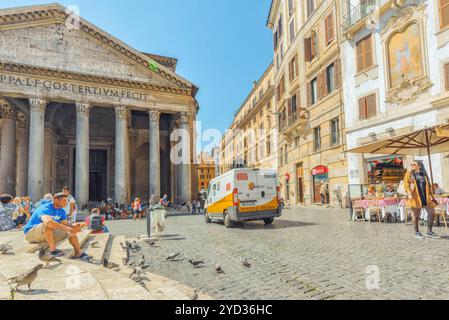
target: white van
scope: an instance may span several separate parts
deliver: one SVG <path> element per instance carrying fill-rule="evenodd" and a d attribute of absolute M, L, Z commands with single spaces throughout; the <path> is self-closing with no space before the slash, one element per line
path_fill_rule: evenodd
<path fill-rule="evenodd" d="M 223 221 L 226 227 L 232 227 L 234 222 L 238 222 L 262 220 L 267 224 L 273 224 L 274 218 L 281 217 L 280 200 L 280 193 L 277 175 L 275 170 L 239 168 L 241 169 L 234 169 L 216 178 L 211 181 L 207 192 L 202 195 L 205 202 L 205 220 L 207 224 L 214 220 Z"/>

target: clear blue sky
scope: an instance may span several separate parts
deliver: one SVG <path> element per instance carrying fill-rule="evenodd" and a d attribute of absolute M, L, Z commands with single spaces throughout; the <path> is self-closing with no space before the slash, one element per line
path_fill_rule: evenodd
<path fill-rule="evenodd" d="M 223 132 L 232 122 L 234 114 L 252 88 L 252 82 L 260 77 L 273 59 L 271 31 L 265 26 L 271 0 L 114 0 L 60 0 L 61 5 L 78 5 L 82 17 L 120 39 L 138 50 L 179 58 L 177 73 L 201 87 L 197 98 L 201 108 L 199 115 L 203 128 L 215 128 Z M 29 0 L 1 0 L 0 7 L 9 7 L 50 3 L 55 1 Z"/>

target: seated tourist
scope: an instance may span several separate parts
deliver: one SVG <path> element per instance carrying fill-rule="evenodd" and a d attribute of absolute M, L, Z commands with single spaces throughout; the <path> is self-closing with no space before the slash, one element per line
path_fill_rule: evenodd
<path fill-rule="evenodd" d="M 16 207 L 12 204 L 13 198 L 11 195 L 3 194 L 5 195 L 0 195 L 0 232 L 9 231 L 15 229 L 17 226 L 13 219 L 14 209 Z"/>
<path fill-rule="evenodd" d="M 101 216 L 100 209 L 96 208 L 92 210 L 90 215 L 86 217 L 85 222 L 86 226 L 91 230 L 92 230 L 92 234 L 109 233 L 109 230 L 105 224 L 105 216 Z"/>
<path fill-rule="evenodd" d="M 53 201 L 47 204 L 41 206 L 35 211 L 30 220 L 24 229 L 25 239 L 30 243 L 37 244 L 46 243 L 49 247 L 52 255 L 56 257 L 64 256 L 64 253 L 56 248 L 57 242 L 62 241 L 68 238 L 70 243 L 75 251 L 75 258 L 85 260 L 89 257 L 84 253 L 81 250 L 77 234 L 85 227 L 85 223 L 80 223 L 70 224 L 64 208 L 67 204 L 67 194 L 59 193 L 54 196 Z"/>
<path fill-rule="evenodd" d="M 433 186 L 433 188 L 435 196 L 441 196 L 445 194 L 446 194 L 445 190 L 438 185 L 440 184 L 434 183 Z"/>
<path fill-rule="evenodd" d="M 398 194 L 393 185 L 392 184 L 388 184 L 386 187 L 386 191 L 384 192 L 384 196 L 387 198 L 393 198 L 398 196 Z"/>
<path fill-rule="evenodd" d="M 14 212 L 13 213 L 12 218 L 16 226 L 16 229 L 22 229 L 25 224 L 26 224 L 28 217 L 26 214 L 26 212 L 22 206 L 22 203 L 20 198 L 15 198 L 13 201 Z"/>
<path fill-rule="evenodd" d="M 44 197 L 44 198 L 37 202 L 34 208 L 34 212 L 35 211 L 42 206 L 47 204 L 52 203 L 53 199 L 53 195 L 51 194 L 46 194 Z"/>
<path fill-rule="evenodd" d="M 166 194 L 165 193 L 163 197 L 160 201 L 160 205 L 166 208 L 169 206 L 170 202 L 168 200 L 168 195 Z"/>
<path fill-rule="evenodd" d="M 374 200 L 378 199 L 378 197 L 375 186 L 371 186 L 368 188 L 368 192 L 366 198 L 368 200 Z"/>

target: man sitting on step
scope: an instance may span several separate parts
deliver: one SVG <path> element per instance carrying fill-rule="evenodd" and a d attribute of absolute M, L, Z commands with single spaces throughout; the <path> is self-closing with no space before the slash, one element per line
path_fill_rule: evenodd
<path fill-rule="evenodd" d="M 80 244 L 77 235 L 86 225 L 83 223 L 78 223 L 72 224 L 68 222 L 68 218 L 65 210 L 64 209 L 67 204 L 67 195 L 63 193 L 59 193 L 54 196 L 53 201 L 41 206 L 35 211 L 27 225 L 24 227 L 25 239 L 29 242 L 35 244 L 41 244 L 46 243 L 49 247 L 51 254 L 56 257 L 60 257 L 64 255 L 64 253 L 56 248 L 57 243 L 68 238 L 70 243 L 74 249 L 76 254 L 74 258 L 83 260 L 88 257 L 86 254 L 81 251 Z"/>

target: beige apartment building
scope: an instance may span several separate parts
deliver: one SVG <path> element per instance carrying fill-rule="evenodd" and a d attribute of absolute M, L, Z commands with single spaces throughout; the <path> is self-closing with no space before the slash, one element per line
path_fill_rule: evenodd
<path fill-rule="evenodd" d="M 339 1 L 331 0 L 273 0 L 270 10 L 267 25 L 273 31 L 274 51 L 274 62 L 273 71 L 275 83 L 275 99 L 279 136 L 279 171 L 283 196 L 287 202 L 294 205 L 329 204 L 336 207 L 343 205 L 348 182 L 347 164 L 345 158 L 344 111 L 341 70 Z M 323 191 L 325 196 L 321 197 Z"/>
<path fill-rule="evenodd" d="M 239 109 L 235 114 L 234 120 L 230 127 L 223 136 L 220 147 L 220 173 L 222 174 L 230 170 L 235 163 L 245 164 L 249 167 L 256 168 L 277 169 L 277 137 L 274 92 L 274 73 L 273 64 L 270 64 L 260 79 L 253 84 L 253 88 Z"/>
<path fill-rule="evenodd" d="M 197 156 L 197 167 L 198 175 L 197 173 L 198 179 L 198 187 L 197 189 L 199 195 L 202 191 L 208 189 L 210 181 L 215 178 L 215 162 L 213 157 L 206 152 L 202 152 L 201 154 Z"/>

